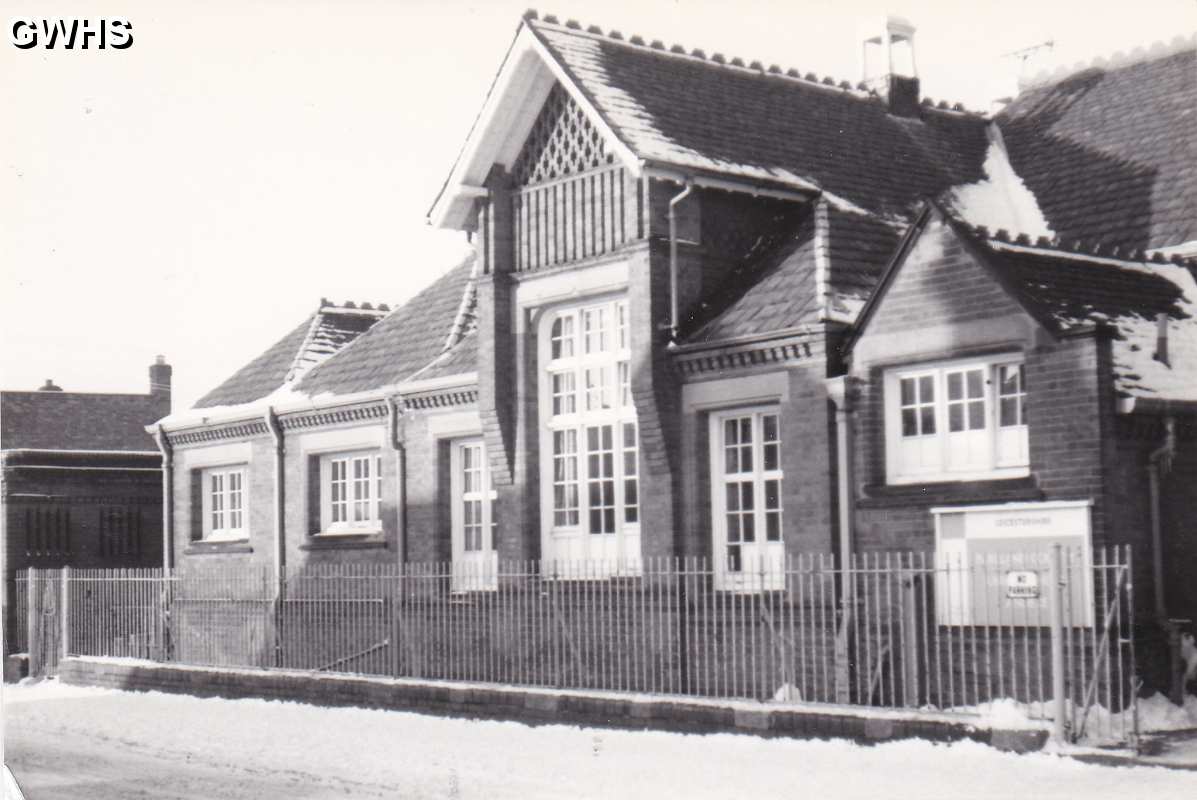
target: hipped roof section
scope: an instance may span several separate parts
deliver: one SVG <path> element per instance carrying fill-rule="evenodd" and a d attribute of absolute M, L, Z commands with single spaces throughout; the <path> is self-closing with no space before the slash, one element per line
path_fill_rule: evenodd
<path fill-rule="evenodd" d="M 476 301 L 475 258 L 471 256 L 461 262 L 380 322 L 343 352 L 311 372 L 296 386 L 299 391 L 313 396 L 326 394 L 343 395 L 369 391 L 399 384 L 419 373 L 449 350 L 463 349 L 453 360 L 457 372 L 440 374 L 465 374 L 476 370 L 476 359 L 467 356 L 472 346 L 463 344 L 473 330 Z"/>
<path fill-rule="evenodd" d="M 476 260 L 471 254 L 398 309 L 384 313 L 374 310 L 370 324 L 349 337 L 341 327 L 331 332 L 319 324 L 319 313 L 330 314 L 330 309 L 319 311 L 209 394 L 190 410 L 173 414 L 159 422 L 169 430 L 251 417 L 270 407 L 285 411 L 357 400 L 377 394 L 401 391 L 404 381 L 471 376 L 476 370 Z M 309 364 L 312 352 L 323 352 L 336 343 L 336 350 L 313 365 Z M 367 316 L 362 309 L 357 309 L 359 318 Z"/>
<path fill-rule="evenodd" d="M 1110 254 L 1116 247 L 1124 257 L 1136 250 L 1166 249 L 1197 242 L 1197 37 L 1128 62 L 1114 65 L 1100 63 L 1027 89 L 996 116 L 1014 168 L 1034 195 L 1057 236 L 1069 243 L 1101 244 Z"/>
<path fill-rule="evenodd" d="M 525 17 L 455 166 L 429 214 L 434 224 L 464 228 L 468 211 L 494 163 L 510 165 L 553 81 L 561 82 L 607 139 L 616 155 L 635 173 L 645 166 L 683 175 L 714 175 L 747 187 L 764 186 L 823 193 L 843 206 L 889 217 L 907 218 L 920 198 L 938 195 L 951 186 L 980 179 L 987 143 L 984 118 L 972 113 L 923 106 L 918 120 L 891 115 L 883 99 L 846 83 L 733 59 L 651 43 L 569 23 L 563 24 Z"/>
<path fill-rule="evenodd" d="M 310 371 L 337 353 L 380 320 L 389 311 L 385 305 L 375 309 L 370 304 L 334 306 L 322 300 L 321 307 L 285 336 L 195 403 L 194 408 L 206 408 L 235 405 L 252 402 L 270 394 L 286 384 L 293 384 Z"/>

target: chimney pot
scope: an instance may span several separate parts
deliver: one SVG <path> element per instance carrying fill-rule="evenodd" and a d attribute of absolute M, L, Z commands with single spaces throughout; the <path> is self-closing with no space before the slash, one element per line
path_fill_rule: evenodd
<path fill-rule="evenodd" d="M 52 379 L 47 378 L 45 384 L 37 391 L 50 392 L 61 392 L 64 390 L 53 383 Z"/>

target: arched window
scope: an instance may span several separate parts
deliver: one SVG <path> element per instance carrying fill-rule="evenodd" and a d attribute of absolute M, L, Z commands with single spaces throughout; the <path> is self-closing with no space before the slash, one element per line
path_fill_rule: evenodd
<path fill-rule="evenodd" d="M 631 392 L 629 317 L 626 300 L 613 300 L 553 311 L 545 329 L 548 335 L 542 403 L 546 450 L 541 469 L 546 501 L 545 520 L 548 536 L 546 558 L 560 560 L 599 560 L 612 563 L 639 563 L 639 447 L 636 415 Z"/>

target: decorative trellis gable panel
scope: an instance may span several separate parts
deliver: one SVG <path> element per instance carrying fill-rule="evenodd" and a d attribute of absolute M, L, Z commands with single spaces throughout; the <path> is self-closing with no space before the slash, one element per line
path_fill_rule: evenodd
<path fill-rule="evenodd" d="M 578 103 L 558 83 L 549 94 L 511 170 L 516 189 L 513 199 L 515 268 L 520 271 L 555 266 L 608 253 L 630 241 L 643 237 L 643 200 L 638 182 L 615 157 L 599 129 L 592 123 Z"/>
<path fill-rule="evenodd" d="M 521 153 L 511 169 L 517 186 L 524 186 L 554 180 L 613 163 L 614 159 L 608 149 L 601 133 L 592 123 L 578 104 L 560 84 L 554 84 L 526 140 Z"/>

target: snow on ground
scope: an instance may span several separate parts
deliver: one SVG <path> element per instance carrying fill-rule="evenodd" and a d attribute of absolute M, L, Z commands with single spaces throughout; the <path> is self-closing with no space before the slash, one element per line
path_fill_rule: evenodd
<path fill-rule="evenodd" d="M 1137 710 L 1128 709 L 1112 713 L 1097 702 L 1091 707 L 1086 721 L 1086 735 L 1081 744 L 1101 744 L 1104 740 L 1103 733 L 1118 739 L 1125 733 L 1134 729 L 1134 714 L 1138 714 L 1138 728 L 1141 733 L 1155 733 L 1197 729 L 1197 696 L 1186 695 L 1184 705 L 1175 705 L 1164 695 L 1158 692 L 1139 700 Z M 1054 705 L 1051 700 L 1027 704 L 1008 698 L 996 700 L 979 708 L 974 706 L 956 708 L 957 713 L 976 714 L 981 727 L 1000 729 L 1048 728 L 1054 716 Z M 1076 719 L 1078 723 L 1085 717 L 1083 708 L 1074 708 L 1072 699 L 1067 699 L 1065 712 L 1068 719 Z"/>
<path fill-rule="evenodd" d="M 318 707 L 290 702 L 210 699 L 65 687 L 49 682 L 5 688 L 6 753 L 17 779 L 35 800 L 75 797 L 255 798 L 392 797 L 417 798 L 710 798 L 752 797 L 921 798 L 992 797 L 1085 798 L 1150 796 L 1155 800 L 1193 796 L 1193 774 L 1156 768 L 1097 766 L 1049 754 L 1014 756 L 971 742 L 944 745 L 912 740 L 863 747 L 846 741 L 805 741 L 730 734 L 690 735 L 435 717 L 402 712 Z"/>

